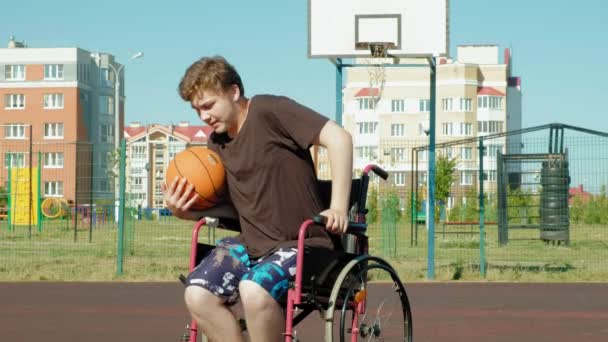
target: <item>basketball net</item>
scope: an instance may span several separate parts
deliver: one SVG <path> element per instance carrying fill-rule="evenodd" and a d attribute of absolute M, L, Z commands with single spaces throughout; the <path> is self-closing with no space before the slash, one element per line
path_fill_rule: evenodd
<path fill-rule="evenodd" d="M 386 70 L 385 66 L 388 53 L 388 48 L 391 43 L 381 43 L 369 43 L 371 58 L 365 58 L 365 64 L 371 65 L 367 68 L 369 82 L 370 96 L 374 104 L 374 112 L 375 112 L 379 101 L 381 99 L 386 81 Z M 377 92 L 373 91 L 377 89 Z"/>

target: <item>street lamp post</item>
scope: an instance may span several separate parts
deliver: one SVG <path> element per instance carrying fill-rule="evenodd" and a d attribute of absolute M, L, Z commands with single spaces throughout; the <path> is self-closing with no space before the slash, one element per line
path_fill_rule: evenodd
<path fill-rule="evenodd" d="M 128 63 L 136 59 L 143 57 L 143 52 L 137 52 L 126 62 L 117 68 L 112 63 L 106 63 L 112 70 L 114 74 L 114 122 L 114 150 L 117 156 L 119 156 L 120 142 L 119 136 L 120 126 L 120 73 Z M 118 220 L 118 210 L 120 198 L 119 189 L 119 180 L 115 178 L 114 183 L 115 210 L 116 212 L 115 216 Z M 118 160 L 116 160 L 114 164 L 114 171 L 115 177 L 119 177 L 119 171 Z M 95 58 L 99 65 L 100 57 L 99 53 L 92 53 L 91 57 Z"/>
<path fill-rule="evenodd" d="M 120 122 L 119 117 L 120 101 L 120 73 L 125 66 L 130 62 L 138 58 L 143 57 L 143 52 L 136 52 L 128 61 L 123 64 L 117 69 L 110 63 L 107 64 L 113 70 L 115 78 L 114 83 L 114 93 L 115 91 L 114 100 L 114 114 L 115 118 L 114 129 L 114 145 L 116 152 L 119 148 L 119 132 Z"/>

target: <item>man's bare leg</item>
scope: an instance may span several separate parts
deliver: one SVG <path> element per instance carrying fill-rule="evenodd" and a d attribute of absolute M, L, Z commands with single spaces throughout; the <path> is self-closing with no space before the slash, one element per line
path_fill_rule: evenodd
<path fill-rule="evenodd" d="M 198 323 L 202 331 L 212 342 L 223 341 L 230 341 L 239 342 L 244 341 L 240 327 L 236 319 L 228 307 L 224 305 L 223 300 L 205 289 L 197 286 L 187 286 L 185 293 L 185 298 L 186 304 L 191 315 Z"/>
<path fill-rule="evenodd" d="M 258 284 L 252 281 L 244 280 L 239 283 L 239 290 L 242 304 L 244 309 L 249 335 L 251 342 L 280 342 L 284 340 L 285 317 L 282 309 L 277 301 L 263 288 Z"/>

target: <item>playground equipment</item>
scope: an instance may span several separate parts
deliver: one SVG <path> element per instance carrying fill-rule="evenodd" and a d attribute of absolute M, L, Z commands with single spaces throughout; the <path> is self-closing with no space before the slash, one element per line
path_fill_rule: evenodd
<path fill-rule="evenodd" d="M 41 212 L 44 217 L 51 219 L 62 218 L 68 215 L 69 211 L 69 207 L 67 202 L 62 198 L 48 197 L 43 200 L 41 204 Z"/>
<path fill-rule="evenodd" d="M 37 225 L 39 220 L 38 212 L 40 207 L 39 194 L 39 181 L 34 181 L 39 179 L 39 170 L 36 166 L 32 168 L 11 168 L 9 171 L 9 199 L 10 221 L 11 225 Z"/>

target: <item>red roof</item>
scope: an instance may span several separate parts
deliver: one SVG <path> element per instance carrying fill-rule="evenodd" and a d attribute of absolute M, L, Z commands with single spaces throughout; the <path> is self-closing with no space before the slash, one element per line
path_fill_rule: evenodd
<path fill-rule="evenodd" d="M 174 131 L 182 134 L 190 138 L 192 142 L 206 142 L 208 138 L 213 131 L 212 127 L 206 126 L 189 126 L 185 127 L 175 126 Z"/>
<path fill-rule="evenodd" d="M 213 130 L 210 126 L 178 126 L 172 125 L 166 126 L 153 124 L 153 125 L 133 127 L 125 127 L 124 133 L 126 138 L 129 140 L 133 140 L 138 139 L 154 131 L 163 131 L 169 134 L 173 134 L 178 138 L 186 140 L 190 143 L 206 143 Z"/>
<path fill-rule="evenodd" d="M 572 204 L 572 200 L 576 197 L 579 197 L 583 203 L 590 201 L 592 197 L 590 193 L 586 191 L 584 191 L 582 183 L 581 185 L 580 183 L 578 187 L 569 188 L 569 204 Z"/>
<path fill-rule="evenodd" d="M 505 94 L 499 91 L 494 88 L 490 87 L 478 87 L 478 95 L 484 95 L 501 96 L 505 96 Z"/>
<path fill-rule="evenodd" d="M 379 94 L 379 89 L 377 88 L 364 88 L 355 94 L 355 97 L 365 97 L 378 96 Z"/>
<path fill-rule="evenodd" d="M 145 131 L 146 129 L 146 127 L 125 127 L 124 131 L 126 139 L 127 138 L 133 137 Z"/>

